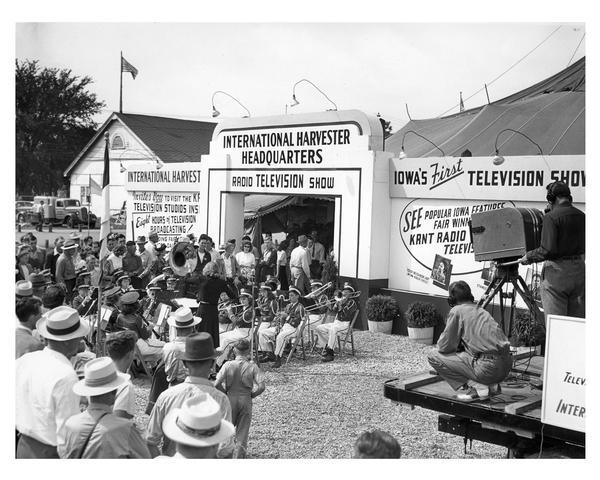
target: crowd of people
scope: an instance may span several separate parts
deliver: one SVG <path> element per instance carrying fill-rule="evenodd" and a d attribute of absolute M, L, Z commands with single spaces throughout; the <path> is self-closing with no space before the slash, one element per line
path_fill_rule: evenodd
<path fill-rule="evenodd" d="M 317 231 L 276 245 L 267 233 L 259 253 L 248 237 L 242 238 L 238 249 L 234 239 L 216 248 L 209 235 L 180 237 L 170 250 L 155 233 L 129 241 L 121 234 L 111 234 L 106 241 L 107 253 L 101 258 L 101 245 L 90 237 L 80 238 L 76 233 L 55 239 L 53 249 L 46 252 L 39 248 L 34 233 L 24 234 L 17 248 L 16 289 L 16 359 L 17 377 L 16 454 L 18 458 L 148 458 L 162 456 L 194 458 L 246 458 L 252 411 L 252 399 L 266 390 L 260 363 L 269 362 L 277 369 L 299 333 L 322 348 L 322 361 L 333 361 L 336 336 L 349 328 L 358 308 L 355 289 L 348 283 L 328 298 L 329 285 L 314 277 L 325 261 L 325 249 L 318 241 Z M 134 424 L 135 396 L 130 377 L 145 372 L 153 377 L 146 410 L 150 417 L 145 433 Z"/>

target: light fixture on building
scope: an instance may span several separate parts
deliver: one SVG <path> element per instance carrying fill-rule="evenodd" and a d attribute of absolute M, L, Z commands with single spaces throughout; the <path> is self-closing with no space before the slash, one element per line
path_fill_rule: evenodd
<path fill-rule="evenodd" d="M 311 85 L 325 97 L 334 107 L 333 109 L 329 109 L 326 111 L 337 111 L 338 109 L 337 105 L 318 87 L 312 82 L 310 80 L 306 79 L 302 79 L 300 80 L 294 84 L 293 88 L 292 103 L 290 106 L 293 107 L 299 104 L 300 103 L 297 99 L 295 94 L 295 90 L 297 85 L 303 82 L 309 83 Z"/>
<path fill-rule="evenodd" d="M 520 131 L 509 128 L 505 128 L 498 133 L 495 140 L 495 156 L 493 157 L 493 161 L 494 165 L 499 165 L 504 164 L 505 158 L 499 154 L 498 140 L 501 134 L 508 131 L 522 136 L 528 140 L 537 147 L 541 155 L 543 156 L 543 152 L 540 146 L 535 142 L 531 138 Z"/>
<path fill-rule="evenodd" d="M 249 110 L 236 98 L 226 92 L 222 91 L 215 91 L 212 96 L 212 100 L 211 100 L 213 112 L 212 113 L 212 117 L 214 118 L 220 115 L 220 112 L 215 108 L 214 103 L 214 99 L 216 94 L 220 93 L 225 95 L 229 97 L 238 103 L 241 107 L 245 109 L 247 113 L 248 114 L 242 117 L 243 118 L 249 118 L 251 115 Z"/>
<path fill-rule="evenodd" d="M 399 156 L 400 159 L 404 159 L 407 158 L 407 154 L 405 153 L 404 146 L 404 142 L 405 138 L 408 133 L 411 133 L 423 139 L 428 142 L 441 152 L 443 157 L 445 157 L 446 156 L 442 149 L 437 145 L 433 142 L 422 135 L 418 133 L 413 130 L 407 130 L 404 134 L 402 138 L 401 149 Z"/>
<path fill-rule="evenodd" d="M 126 170 L 127 172 L 127 170 L 122 163 L 122 161 L 120 161 L 120 173 L 124 173 Z"/>
<path fill-rule="evenodd" d="M 164 167 L 164 163 L 157 157 L 155 158 L 156 162 L 156 169 L 159 170 Z"/>

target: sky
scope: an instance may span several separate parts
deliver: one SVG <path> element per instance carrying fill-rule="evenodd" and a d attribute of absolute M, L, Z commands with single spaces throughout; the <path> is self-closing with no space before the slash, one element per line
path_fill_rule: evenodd
<path fill-rule="evenodd" d="M 548 77 L 585 55 L 585 25 L 580 23 L 280 23 L 48 23 L 23 22 L 16 25 L 16 59 L 36 59 L 44 67 L 70 68 L 75 75 L 92 77 L 94 81 L 90 88 L 107 107 L 95 120 L 102 122 L 112 111 L 118 110 L 120 53 L 140 71 L 135 81 L 128 72 L 123 74 L 123 112 L 198 119 L 211 119 L 213 92 L 222 91 L 235 97 L 255 116 L 281 115 L 297 113 L 333 108 L 326 98 L 306 81 L 296 85 L 296 97 L 301 104 L 291 108 L 293 85 L 301 79 L 308 79 L 334 101 L 338 109 L 357 109 L 373 115 L 378 113 L 391 122 L 394 132 L 407 122 L 406 103 L 413 119 L 435 117 L 449 110 L 451 114 L 458 111 L 459 92 L 463 92 L 467 109 L 487 102 L 484 90 L 467 100 L 487 82 L 491 102 Z M 223 117 L 241 117 L 246 111 L 226 95 L 216 94 L 213 102 Z M 498 80 L 491 82 L 547 38 L 543 44 Z"/>

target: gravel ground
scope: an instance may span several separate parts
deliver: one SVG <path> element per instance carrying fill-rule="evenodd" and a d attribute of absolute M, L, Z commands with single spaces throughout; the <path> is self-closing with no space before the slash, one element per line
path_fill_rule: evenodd
<path fill-rule="evenodd" d="M 417 344 L 405 337 L 358 331 L 354 333 L 358 355 L 336 355 L 335 362 L 321 363 L 318 353 L 309 354 L 304 362 L 299 355 L 277 371 L 267 364 L 264 368 L 267 386 L 266 391 L 254 401 L 253 416 L 249 442 L 248 458 L 350 458 L 354 441 L 362 431 L 378 428 L 391 433 L 401 444 L 403 458 L 504 458 L 506 449 L 476 441 L 465 456 L 462 438 L 437 431 L 437 412 L 394 404 L 383 396 L 383 384 L 386 380 L 418 373 L 428 369 L 426 354 L 433 347 Z M 143 413 L 151 381 L 142 377 L 134 380 L 139 413 L 136 417 L 136 424 L 144 429 L 149 417 Z"/>

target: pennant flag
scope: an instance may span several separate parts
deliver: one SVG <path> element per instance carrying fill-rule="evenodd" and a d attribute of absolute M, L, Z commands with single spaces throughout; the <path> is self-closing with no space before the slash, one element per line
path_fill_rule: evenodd
<path fill-rule="evenodd" d="M 93 180 L 90 175 L 90 186 L 89 184 L 90 190 L 90 195 L 102 195 L 102 187 L 94 180 Z"/>
<path fill-rule="evenodd" d="M 100 239 L 101 244 L 100 259 L 103 259 L 109 253 L 106 244 L 106 240 L 110 232 L 110 199 L 109 195 L 110 179 L 109 141 L 106 136 L 105 143 L 102 189 L 101 188 L 103 210 L 101 213 Z"/>
<path fill-rule="evenodd" d="M 128 62 L 125 58 L 121 56 L 121 72 L 128 72 L 132 74 L 133 79 L 135 79 L 138 73 L 138 69 L 136 68 Z"/>
<path fill-rule="evenodd" d="M 460 112 L 463 112 L 465 109 L 463 100 L 462 96 L 462 92 L 460 92 Z"/>

